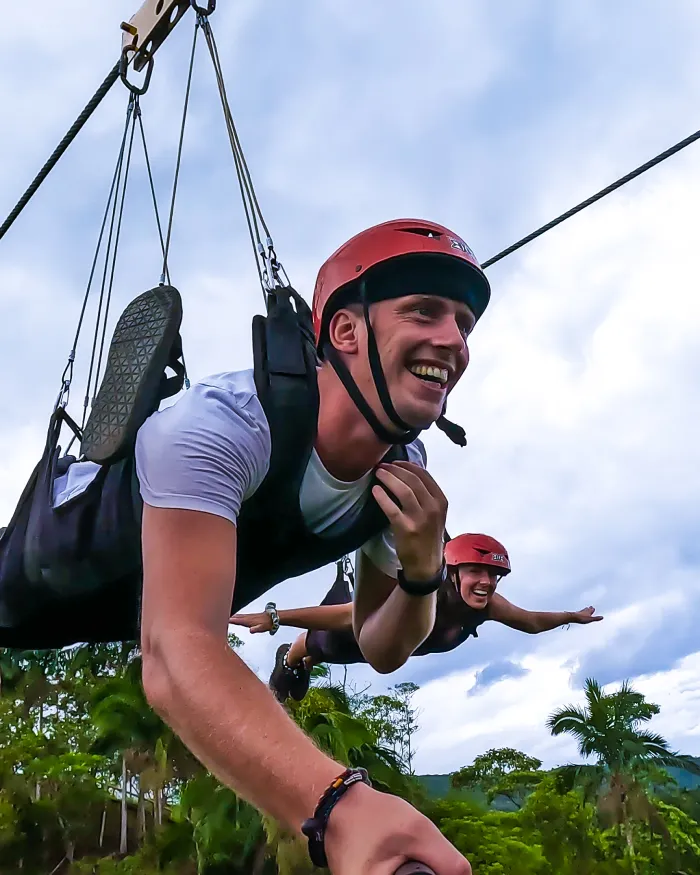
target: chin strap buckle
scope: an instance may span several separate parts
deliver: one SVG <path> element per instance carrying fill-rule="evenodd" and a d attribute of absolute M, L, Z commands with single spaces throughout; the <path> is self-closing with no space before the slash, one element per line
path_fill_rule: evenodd
<path fill-rule="evenodd" d="M 463 447 L 467 445 L 467 439 L 465 430 L 461 426 L 446 419 L 443 413 L 435 424 L 453 443 Z"/>

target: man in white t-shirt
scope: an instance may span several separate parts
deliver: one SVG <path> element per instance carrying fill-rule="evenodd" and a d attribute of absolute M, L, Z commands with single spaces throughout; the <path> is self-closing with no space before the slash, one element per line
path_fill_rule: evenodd
<path fill-rule="evenodd" d="M 144 688 L 149 701 L 207 767 L 241 795 L 296 832 L 308 818 L 317 817 L 305 827 L 312 854 L 324 856 L 335 875 L 391 875 L 407 858 L 421 860 L 441 875 L 469 875 L 470 866 L 429 821 L 402 800 L 375 791 L 354 774 L 343 776 L 350 791 L 343 797 L 342 766 L 316 748 L 285 713 L 268 690 L 227 645 L 226 632 L 232 604 L 245 604 L 250 593 L 237 592 L 238 531 L 247 506 L 265 481 L 271 454 L 270 429 L 250 371 L 222 374 L 197 384 L 172 406 L 153 414 L 138 431 L 136 468 L 144 504 L 142 534 L 144 579 L 141 624 Z M 352 238 L 323 264 L 314 290 L 313 317 L 321 364 L 317 370 L 319 399 L 316 440 L 297 496 L 304 527 L 319 540 L 343 537 L 373 500 L 386 516 L 386 528 L 359 546 L 352 627 L 365 659 L 378 671 L 391 672 L 426 639 L 434 624 L 436 592 L 444 578 L 443 541 L 447 499 L 425 469 L 425 453 L 417 433 L 442 419 L 446 398 L 468 365 L 467 338 L 490 299 L 489 285 L 469 247 L 449 229 L 426 221 L 404 220 L 379 225 Z M 406 461 L 384 461 L 394 444 L 406 445 Z"/>

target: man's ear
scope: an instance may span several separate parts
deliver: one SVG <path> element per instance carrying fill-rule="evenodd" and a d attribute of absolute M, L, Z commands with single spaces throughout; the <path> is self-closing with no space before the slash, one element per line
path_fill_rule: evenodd
<path fill-rule="evenodd" d="M 333 346 L 340 352 L 350 354 L 357 353 L 359 346 L 359 331 L 361 323 L 361 314 L 356 313 L 353 308 L 341 308 L 333 314 L 328 327 L 328 337 Z"/>

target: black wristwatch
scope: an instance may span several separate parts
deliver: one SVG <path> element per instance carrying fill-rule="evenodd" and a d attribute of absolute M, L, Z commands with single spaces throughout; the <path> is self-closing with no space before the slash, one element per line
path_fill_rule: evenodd
<path fill-rule="evenodd" d="M 444 558 L 439 571 L 432 579 L 425 581 L 413 581 L 406 578 L 402 569 L 398 569 L 397 579 L 399 587 L 404 591 L 413 596 L 425 596 L 436 592 L 447 579 L 447 570 Z"/>

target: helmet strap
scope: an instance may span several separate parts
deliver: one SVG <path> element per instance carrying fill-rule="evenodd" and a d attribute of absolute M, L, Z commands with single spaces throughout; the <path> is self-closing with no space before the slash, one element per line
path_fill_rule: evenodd
<path fill-rule="evenodd" d="M 410 430 L 410 426 L 402 420 L 394 408 L 383 371 L 375 336 L 369 316 L 369 307 L 364 279 L 360 284 L 360 298 L 362 303 L 368 339 L 368 352 L 371 371 L 378 395 L 387 416 L 393 424 L 404 430 Z M 464 447 L 467 443 L 466 433 L 462 427 L 450 421 L 445 418 L 446 402 L 442 414 L 435 424 L 454 443 Z"/>
<path fill-rule="evenodd" d="M 443 408 L 443 412 L 439 419 L 435 423 L 438 428 L 454 443 L 460 446 L 467 446 L 466 432 L 461 426 L 446 419 L 444 412 L 445 408 Z"/>
<path fill-rule="evenodd" d="M 383 369 L 374 331 L 370 321 L 369 308 L 366 292 L 366 285 L 364 279 L 360 283 L 360 298 L 362 305 L 368 340 L 368 356 L 373 380 L 382 406 L 389 420 L 398 428 L 404 431 L 410 431 L 411 427 L 399 416 L 394 407 L 391 399 Z"/>
<path fill-rule="evenodd" d="M 324 350 L 324 355 L 328 360 L 358 409 L 379 439 L 388 444 L 407 444 L 413 442 L 423 430 L 410 427 L 397 413 L 392 402 L 383 369 L 374 331 L 370 321 L 369 306 L 364 278 L 359 282 L 359 295 L 362 305 L 368 340 L 368 355 L 372 377 L 381 404 L 389 420 L 404 433 L 397 435 L 382 425 L 369 404 L 360 391 L 344 362 L 332 343 L 328 342 Z M 446 403 L 441 415 L 435 424 L 454 443 L 464 447 L 467 443 L 466 434 L 463 428 L 445 418 Z"/>
<path fill-rule="evenodd" d="M 344 386 L 348 394 L 375 434 L 381 441 L 389 445 L 406 444 L 413 442 L 419 434 L 419 430 L 415 429 L 403 434 L 399 434 L 389 431 L 379 420 L 352 377 L 344 361 L 330 341 L 324 349 L 324 356 L 329 362 Z"/>

